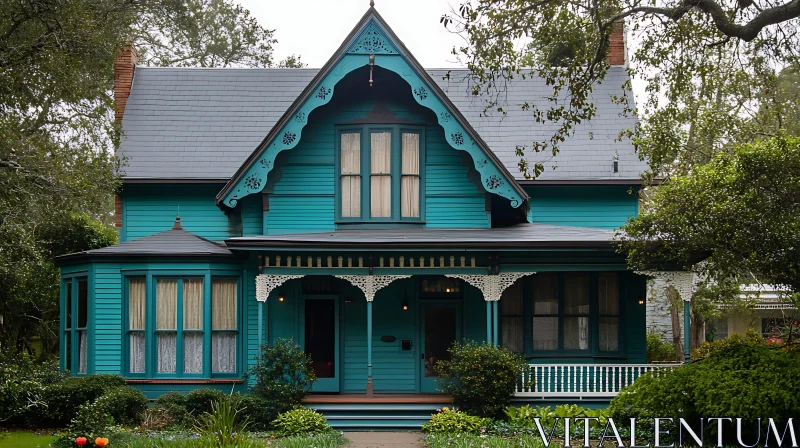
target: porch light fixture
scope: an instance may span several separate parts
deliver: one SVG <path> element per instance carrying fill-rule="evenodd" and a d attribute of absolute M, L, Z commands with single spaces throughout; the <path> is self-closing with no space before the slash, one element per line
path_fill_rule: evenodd
<path fill-rule="evenodd" d="M 284 302 L 285 298 L 283 293 L 281 292 L 283 291 L 279 291 L 278 301 L 280 302 Z"/>
<path fill-rule="evenodd" d="M 407 311 L 409 308 L 408 299 L 407 301 L 407 296 L 405 296 L 403 301 L 402 304 L 402 309 L 403 311 Z"/>
<path fill-rule="evenodd" d="M 347 303 L 351 303 L 352 301 L 352 300 L 349 296 L 345 298 L 344 302 Z"/>
<path fill-rule="evenodd" d="M 639 298 L 638 303 L 640 305 L 644 305 L 645 301 L 645 299 L 643 298 Z"/>

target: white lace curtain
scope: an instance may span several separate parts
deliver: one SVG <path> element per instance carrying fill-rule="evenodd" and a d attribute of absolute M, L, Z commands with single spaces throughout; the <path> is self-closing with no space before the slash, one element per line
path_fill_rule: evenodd
<path fill-rule="evenodd" d="M 176 349 L 177 311 L 177 280 L 157 279 L 156 296 L 156 320 L 158 360 L 157 363 L 157 372 L 162 373 L 175 373 L 177 364 Z"/>
<path fill-rule="evenodd" d="M 360 217 L 361 213 L 360 207 L 361 197 L 361 186 L 360 165 L 361 161 L 360 148 L 360 133 L 342 133 L 341 138 L 341 213 L 342 217 Z"/>
<path fill-rule="evenodd" d="M 183 348 L 184 352 L 183 361 L 183 369 L 184 373 L 202 373 L 203 365 L 203 279 L 185 279 L 183 283 Z"/>
<path fill-rule="evenodd" d="M 571 316 L 564 317 L 564 349 L 569 350 L 587 350 L 589 347 L 588 338 L 589 340 L 589 305 L 590 275 L 587 273 L 570 273 L 564 275 L 564 313 Z"/>
<path fill-rule="evenodd" d="M 558 347 L 558 316 L 553 316 L 558 314 L 559 307 L 558 298 L 558 278 L 556 274 L 552 273 L 541 273 L 536 275 L 533 285 L 533 300 L 534 306 L 533 329 L 533 350 L 556 350 Z"/>
<path fill-rule="evenodd" d="M 237 312 L 236 300 L 237 294 L 237 280 L 214 280 L 212 287 L 212 373 L 232 373 L 236 371 L 236 346 Z"/>
<path fill-rule="evenodd" d="M 129 285 L 129 302 L 128 306 L 129 324 L 129 350 L 130 354 L 129 365 L 129 369 L 131 373 L 145 373 L 145 328 L 146 292 L 144 279 L 131 279 Z"/>
<path fill-rule="evenodd" d="M 401 187 L 401 217 L 420 217 L 420 199 L 419 184 L 420 180 L 419 151 L 419 134 L 413 133 L 404 133 L 402 136 L 402 164 Z"/>
<path fill-rule="evenodd" d="M 371 182 L 370 187 L 371 203 L 371 217 L 391 217 L 391 133 L 387 132 L 376 132 L 371 134 L 371 150 L 370 154 L 371 166 Z"/>

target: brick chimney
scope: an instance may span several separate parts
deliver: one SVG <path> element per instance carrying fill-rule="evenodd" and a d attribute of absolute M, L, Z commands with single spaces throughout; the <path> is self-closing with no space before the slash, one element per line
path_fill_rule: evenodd
<path fill-rule="evenodd" d="M 607 57 L 609 64 L 613 66 L 618 65 L 625 65 L 625 45 L 624 26 L 624 22 L 621 21 L 614 24 L 609 40 L 609 52 Z"/>
<path fill-rule="evenodd" d="M 135 47 L 131 44 L 124 46 L 120 49 L 114 64 L 114 97 L 116 104 L 116 120 L 120 122 L 123 118 L 124 112 L 131 88 L 134 76 L 134 71 L 137 57 Z"/>

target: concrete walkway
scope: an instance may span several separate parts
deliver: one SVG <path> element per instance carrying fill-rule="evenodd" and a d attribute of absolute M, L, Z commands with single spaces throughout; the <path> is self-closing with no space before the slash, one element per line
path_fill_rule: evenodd
<path fill-rule="evenodd" d="M 422 435 L 419 433 L 403 432 L 345 432 L 343 435 L 351 441 L 347 448 L 411 448 L 422 447 Z"/>

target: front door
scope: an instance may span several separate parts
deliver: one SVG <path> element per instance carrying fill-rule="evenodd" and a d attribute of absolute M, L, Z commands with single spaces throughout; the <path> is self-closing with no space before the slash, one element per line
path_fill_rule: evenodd
<path fill-rule="evenodd" d="M 317 377 L 313 388 L 314 392 L 339 392 L 339 373 L 340 369 L 339 356 L 338 298 L 322 298 L 316 297 L 304 299 L 304 317 L 303 344 L 306 354 L 311 357 L 312 365 Z"/>
<path fill-rule="evenodd" d="M 435 368 L 438 362 L 450 359 L 449 349 L 455 341 L 461 339 L 460 312 L 460 306 L 456 304 L 422 304 L 421 309 L 421 324 L 422 328 L 421 341 L 422 352 L 420 360 L 420 393 L 440 393 L 437 382 L 438 374 Z"/>

